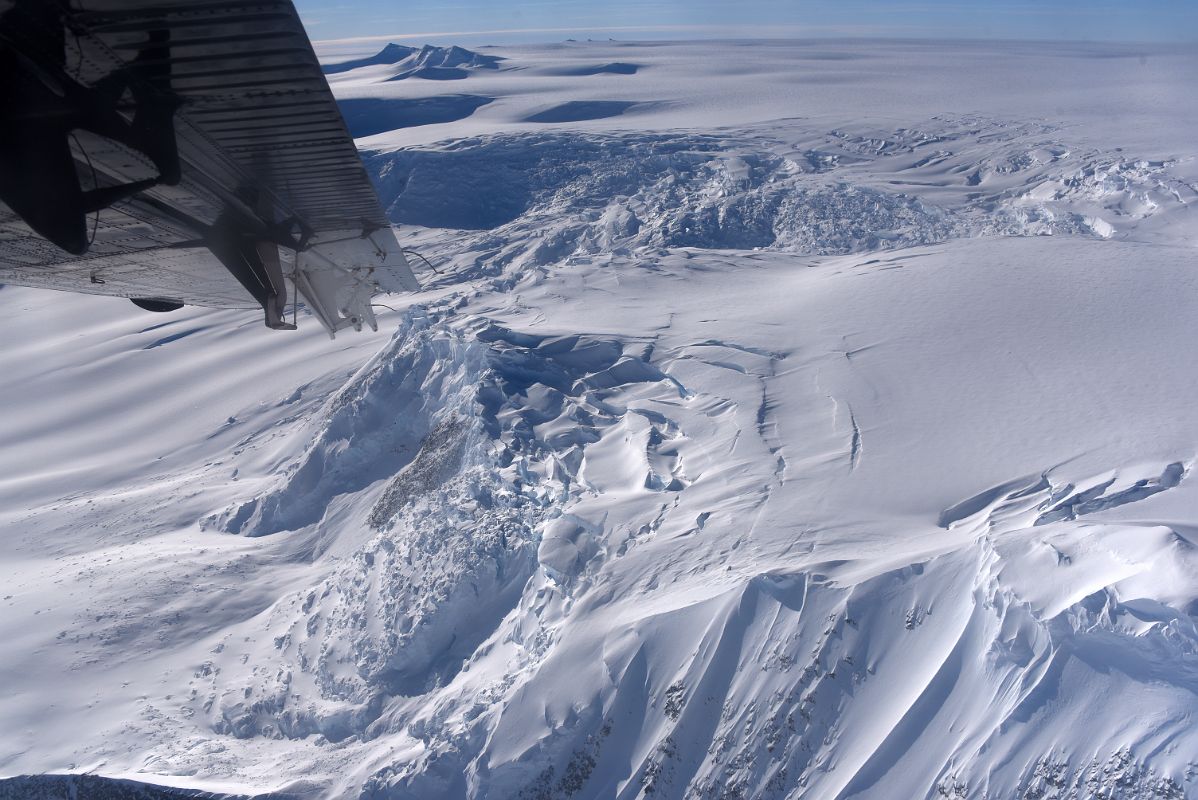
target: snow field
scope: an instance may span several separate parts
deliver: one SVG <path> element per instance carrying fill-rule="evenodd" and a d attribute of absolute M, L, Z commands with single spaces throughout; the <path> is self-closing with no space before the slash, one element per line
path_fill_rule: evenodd
<path fill-rule="evenodd" d="M 981 51 L 980 61 L 1047 86 L 1015 114 L 1017 94 L 997 88 L 982 111 L 946 110 L 915 85 L 867 111 L 893 80 L 956 62 L 955 44 L 728 44 L 506 48 L 497 62 L 449 51 L 392 49 L 330 77 L 346 99 L 384 103 L 445 97 L 443 79 L 493 99 L 448 129 L 435 120 L 364 140 L 368 166 L 406 240 L 438 266 L 423 294 L 387 300 L 393 332 L 327 341 L 319 331 L 264 338 L 249 313 L 188 309 L 159 323 L 109 300 L 0 288 L 4 331 L 0 491 L 0 639 L 11 644 L 0 663 L 3 775 L 76 771 L 248 795 L 394 798 L 1079 797 L 1178 798 L 1194 795 L 1198 587 L 1193 483 L 1198 365 L 1186 343 L 1195 327 L 1193 151 L 1171 127 L 1147 137 L 1132 124 L 1066 105 L 1062 92 L 1093 96 L 1080 71 L 1039 74 L 1046 62 L 1077 61 L 1124 99 L 1140 63 L 1117 46 L 1106 61 L 1081 48 Z M 794 120 L 765 116 L 769 91 L 843 99 L 839 120 L 824 106 Z M 984 71 L 975 63 L 952 76 L 955 98 L 968 97 Z M 1150 121 L 1167 118 L 1165 92 L 1135 101 Z M 416 75 L 423 68 L 460 70 L 466 77 Z"/>

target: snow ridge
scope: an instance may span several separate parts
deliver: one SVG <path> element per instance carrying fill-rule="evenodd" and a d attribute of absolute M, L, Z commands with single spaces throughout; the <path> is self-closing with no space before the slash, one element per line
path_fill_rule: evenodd
<path fill-rule="evenodd" d="M 240 737 L 277 736 L 300 738 L 316 733 L 333 742 L 366 731 L 381 713 L 385 698 L 423 695 L 448 682 L 516 604 L 538 565 L 558 583 L 568 584 L 597 551 L 589 532 L 561 509 L 587 485 L 579 475 L 587 445 L 624 415 L 604 402 L 606 395 L 639 384 L 671 381 L 640 358 L 624 354 L 622 343 L 582 336 L 540 337 L 516 334 L 490 323 L 465 335 L 415 316 L 397 331 L 394 341 L 327 402 L 314 424 L 308 450 L 283 468 L 274 488 L 211 519 L 228 532 L 255 537 L 308 528 L 304 544 L 295 548 L 306 558 L 320 558 L 330 545 L 326 531 L 337 530 L 337 549 L 361 542 L 317 587 L 280 599 L 245 641 L 273 638 L 278 664 L 252 664 L 232 632 L 196 674 L 196 712 L 212 716 L 216 731 Z M 644 471 L 645 486 L 679 488 L 668 459 L 654 467 L 664 422 L 650 424 Z M 322 698 L 297 707 L 290 696 Z"/>
<path fill-rule="evenodd" d="M 456 80 L 468 77 L 470 69 L 499 69 L 499 63 L 505 60 L 501 56 L 480 54 L 457 46 L 444 47 L 429 45 L 417 48 L 390 43 L 373 56 L 324 65 L 322 69 L 326 75 L 336 75 L 371 66 L 390 66 L 389 75 L 385 80 L 394 81 L 413 77 L 434 80 Z"/>

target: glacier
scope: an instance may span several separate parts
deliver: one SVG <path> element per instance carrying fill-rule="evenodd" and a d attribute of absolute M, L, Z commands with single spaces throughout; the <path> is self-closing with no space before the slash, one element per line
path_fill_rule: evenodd
<path fill-rule="evenodd" d="M 429 258 L 422 293 L 386 298 L 379 333 L 328 340 L 319 329 L 265 337 L 251 312 L 195 309 L 149 319 L 118 300 L 0 287 L 0 553 L 0 797 L 543 798 L 1180 798 L 1198 796 L 1198 521 L 1192 472 L 1198 450 L 1198 360 L 1187 342 L 1198 325 L 1198 172 L 1192 48 L 1110 44 L 818 41 L 802 42 L 563 43 L 483 49 L 325 46 L 330 84 L 358 122 L 363 157 L 404 245 Z"/>

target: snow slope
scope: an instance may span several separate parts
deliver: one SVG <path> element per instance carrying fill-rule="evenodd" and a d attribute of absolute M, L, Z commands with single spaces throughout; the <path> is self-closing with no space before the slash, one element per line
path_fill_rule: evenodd
<path fill-rule="evenodd" d="M 344 54 L 363 63 L 329 73 L 336 91 L 370 123 L 389 105 L 470 109 L 453 123 L 395 113 L 403 128 L 359 140 L 393 220 L 438 269 L 419 296 L 389 298 L 380 334 L 327 340 L 315 325 L 267 336 L 246 312 L 188 310 L 151 318 L 118 301 L 1 287 L 0 428 L 0 776 L 77 772 L 240 795 L 397 798 L 1198 797 L 1198 515 L 1192 470 L 1198 450 L 1195 253 L 1194 53 L 1118 46 L 845 42 L 498 47 L 448 85 L 396 66 L 424 51 Z M 0 797 L 65 796 L 67 781 L 0 782 Z"/>

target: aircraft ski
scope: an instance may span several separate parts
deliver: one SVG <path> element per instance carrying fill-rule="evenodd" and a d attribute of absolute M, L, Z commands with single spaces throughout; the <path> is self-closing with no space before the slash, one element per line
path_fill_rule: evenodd
<path fill-rule="evenodd" d="M 184 304 L 228 308 L 261 307 L 268 328 L 291 329 L 286 306 L 302 302 L 328 331 L 376 326 L 370 300 L 378 292 L 420 289 L 382 209 L 291 0 L 0 0 L 0 283 L 122 296 L 149 310 L 168 311 Z"/>

